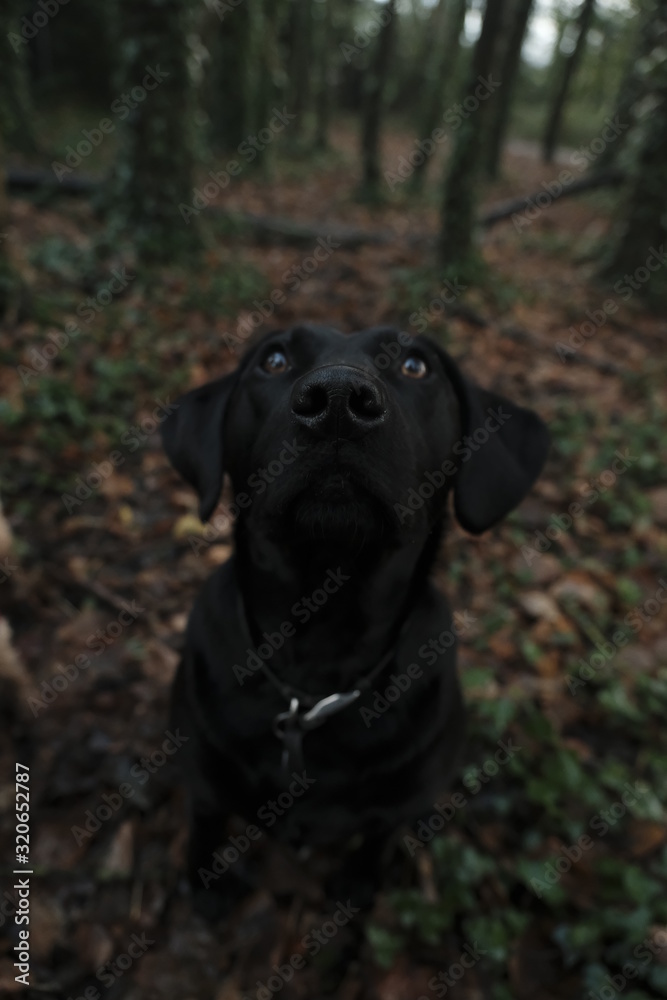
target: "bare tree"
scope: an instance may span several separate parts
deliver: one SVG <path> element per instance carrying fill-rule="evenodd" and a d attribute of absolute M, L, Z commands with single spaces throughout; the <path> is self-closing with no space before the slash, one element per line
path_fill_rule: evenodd
<path fill-rule="evenodd" d="M 145 261 L 170 261 L 197 245 L 197 212 L 185 220 L 178 206 L 191 204 L 193 196 L 193 169 L 194 163 L 192 83 L 188 65 L 188 41 L 191 7 L 187 0 L 119 0 L 119 25 L 122 36 L 133 40 L 121 46 L 120 92 L 129 95 L 122 136 L 122 145 L 116 166 L 110 208 L 112 229 L 120 225 L 131 233 L 138 257 Z M 141 102 L 131 98 L 139 89 L 145 91 Z"/>
<path fill-rule="evenodd" d="M 589 28 L 592 22 L 595 6 L 595 0 L 582 0 L 578 15 L 575 23 L 576 39 L 571 52 L 562 59 L 558 68 L 559 53 L 556 51 L 557 70 L 559 67 L 559 75 L 547 120 L 543 142 L 543 158 L 545 163 L 552 163 L 560 131 L 563 115 L 570 86 L 585 50 L 586 40 Z"/>
<path fill-rule="evenodd" d="M 439 0 L 430 29 L 435 35 L 426 67 L 423 106 L 423 114 L 420 124 L 420 138 L 428 138 L 435 129 L 441 117 L 445 105 L 446 89 L 450 85 L 455 74 L 460 50 L 460 36 L 463 28 L 468 0 Z M 412 177 L 412 185 L 417 191 L 422 187 L 428 160 L 426 156 L 415 165 Z"/>
<path fill-rule="evenodd" d="M 667 235 L 666 195 L 667 191 L 667 52 L 664 45 L 667 34 L 667 0 L 655 0 L 648 28 L 652 41 L 649 56 L 644 62 L 644 116 L 638 127 L 640 138 L 639 150 L 626 197 L 621 209 L 609 256 L 602 267 L 602 275 L 610 280 L 621 279 L 634 291 L 638 291 L 662 307 L 667 303 L 667 256 L 664 251 Z M 640 49 L 648 50 L 645 36 L 639 43 Z M 641 281 L 638 270 L 644 271 L 646 275 Z"/>
<path fill-rule="evenodd" d="M 25 14 L 25 5 L 19 0 L 4 0 L 0 7 L 0 128 L 8 145 L 28 153 L 39 152 L 39 144 L 35 133 L 33 108 L 26 62 L 28 41 L 21 31 L 20 24 L 21 14 Z"/>
<path fill-rule="evenodd" d="M 333 9 L 333 0 L 321 0 L 316 9 L 318 14 L 317 29 L 317 50 L 318 72 L 316 103 L 316 121 L 314 145 L 316 149 L 327 150 L 329 142 L 328 137 L 330 121 L 332 98 L 332 91 L 334 84 L 334 70 L 332 56 L 334 49 L 333 38 L 334 30 Z"/>
<path fill-rule="evenodd" d="M 447 270 L 465 271 L 471 263 L 473 234 L 475 219 L 484 110 L 486 101 L 491 93 L 488 77 L 493 61 L 498 35 L 504 12 L 505 0 L 487 0 L 480 34 L 473 56 L 470 79 L 457 123 L 456 140 L 446 172 L 442 210 L 442 223 L 440 239 L 440 259 Z"/>
<path fill-rule="evenodd" d="M 362 118 L 362 145 L 363 175 L 361 193 L 363 197 L 371 199 L 378 198 L 381 163 L 380 138 L 383 115 L 385 90 L 394 38 L 396 14 L 396 0 L 389 0 L 384 9 L 384 23 L 379 33 L 372 63 L 368 71 L 364 106 Z"/>
<path fill-rule="evenodd" d="M 521 61 L 521 52 L 534 0 L 516 0 L 512 12 L 512 17 L 505 49 L 500 65 L 500 78 L 502 82 L 493 111 L 488 132 L 485 162 L 486 171 L 489 177 L 494 179 L 498 176 L 503 146 L 508 126 L 515 84 Z"/>
<path fill-rule="evenodd" d="M 289 62 L 288 66 L 289 80 L 289 97 L 291 113 L 296 115 L 290 131 L 291 139 L 296 142 L 302 138 L 304 129 L 304 118 L 311 105 L 310 101 L 311 49 L 313 38 L 312 0 L 294 0 L 290 32 Z"/>

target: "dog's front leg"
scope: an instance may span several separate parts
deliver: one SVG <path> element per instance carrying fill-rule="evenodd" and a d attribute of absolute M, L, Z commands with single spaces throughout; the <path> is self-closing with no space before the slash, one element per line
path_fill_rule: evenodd
<path fill-rule="evenodd" d="M 361 845 L 348 852 L 342 863 L 341 868 L 332 875 L 327 884 L 327 894 L 331 900 L 344 902 L 348 900 L 362 911 L 371 909 L 376 895 L 382 883 L 383 864 L 388 844 L 388 837 L 366 836 Z"/>
<path fill-rule="evenodd" d="M 187 858 L 187 872 L 193 894 L 193 905 L 197 912 L 208 920 L 215 921 L 227 916 L 234 906 L 251 890 L 252 886 L 241 859 L 231 862 L 217 849 L 221 847 L 229 818 L 228 814 L 223 812 L 210 812 L 192 802 L 190 806 L 190 831 Z"/>

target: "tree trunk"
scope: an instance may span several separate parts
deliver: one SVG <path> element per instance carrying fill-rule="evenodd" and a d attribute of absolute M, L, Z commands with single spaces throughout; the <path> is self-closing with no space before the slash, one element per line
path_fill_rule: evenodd
<path fill-rule="evenodd" d="M 435 42 L 432 49 L 432 56 L 426 71 L 426 92 L 424 96 L 424 112 L 420 127 L 420 138 L 427 139 L 438 125 L 445 105 L 446 90 L 453 78 L 461 48 L 459 39 L 464 25 L 467 4 L 467 0 L 440 0 L 434 16 L 433 29 L 436 35 Z M 429 157 L 425 157 L 415 165 L 411 183 L 414 189 L 418 191 L 422 188 Z"/>
<path fill-rule="evenodd" d="M 323 0 L 316 8 L 319 13 L 319 19 L 316 26 L 318 41 L 318 77 L 316 107 L 316 124 L 314 144 L 316 149 L 322 151 L 327 150 L 329 143 L 328 138 L 334 82 L 331 54 L 334 48 L 332 6 L 333 0 Z"/>
<path fill-rule="evenodd" d="M 446 270 L 461 274 L 473 264 L 473 234 L 476 212 L 476 201 L 485 101 L 492 93 L 481 81 L 487 78 L 493 63 L 494 52 L 506 0 L 487 0 L 481 31 L 472 59 L 471 76 L 464 101 L 453 109 L 459 113 L 458 123 L 451 126 L 458 130 L 455 143 L 447 169 L 445 180 L 440 241 L 440 259 Z"/>
<path fill-rule="evenodd" d="M 667 258 L 664 253 L 664 246 L 667 242 L 667 217 L 665 211 L 665 193 L 667 189 L 667 58 L 663 50 L 667 21 L 667 0 L 658 0 L 650 20 L 650 30 L 653 42 L 647 72 L 647 97 L 651 105 L 639 127 L 642 136 L 634 171 L 612 242 L 611 252 L 601 271 L 602 277 L 623 283 L 630 296 L 637 292 L 663 308 L 667 303 Z"/>
<path fill-rule="evenodd" d="M 251 64 L 250 53 L 253 27 L 251 1 L 247 0 L 230 10 L 224 0 L 218 4 L 213 0 L 208 6 L 223 23 L 211 20 L 210 29 L 215 34 L 211 46 L 211 68 L 208 98 L 213 136 L 216 144 L 230 150 L 238 147 L 242 141 L 248 137 L 252 126 Z"/>
<path fill-rule="evenodd" d="M 122 63 L 118 117 L 123 121 L 122 141 L 112 185 L 110 220 L 112 233 L 120 227 L 131 234 L 139 260 L 146 262 L 170 262 L 198 246 L 197 210 L 184 216 L 183 209 L 192 207 L 194 152 L 192 83 L 188 67 L 188 35 L 191 29 L 190 16 L 191 5 L 185 0 L 119 0 Z M 144 96 L 138 101 L 131 96 L 142 92 Z"/>
<path fill-rule="evenodd" d="M 571 53 L 563 58 L 560 68 L 560 77 L 558 81 L 548 117 L 543 142 L 543 159 L 545 163 L 552 163 L 559 134 L 567 97 L 571 82 L 585 51 L 586 38 L 592 21 L 595 4 L 595 0 L 582 0 L 576 22 L 577 36 L 575 44 Z M 558 51 L 556 57 L 557 61 L 559 57 Z"/>
<path fill-rule="evenodd" d="M 7 215 L 7 197 L 5 185 L 3 182 L 0 186 L 0 322 L 4 318 L 10 306 L 15 285 L 14 276 L 8 253 L 8 239 L 6 229 Z M 6 170 L 6 162 L 4 152 L 4 144 L 2 135 L 0 132 L 0 176 L 4 177 Z"/>
<path fill-rule="evenodd" d="M 362 197 L 372 200 L 378 198 L 381 164 L 380 135 L 383 115 L 385 87 L 387 79 L 393 45 L 396 15 L 396 0 L 389 0 L 382 11 L 386 12 L 383 25 L 379 33 L 372 63 L 368 73 L 362 121 L 362 152 L 363 172 L 361 192 Z"/>
<path fill-rule="evenodd" d="M 289 76 L 290 112 L 297 115 L 290 127 L 290 136 L 295 143 L 302 139 L 305 127 L 305 118 L 310 109 L 310 77 L 312 34 L 313 24 L 311 5 L 311 0 L 295 0 L 290 35 Z"/>
<path fill-rule="evenodd" d="M 628 135 L 636 124 L 637 106 L 646 91 L 645 68 L 646 62 L 654 46 L 654 37 L 652 28 L 653 11 L 648 9 L 640 13 L 641 22 L 636 45 L 619 88 L 612 120 L 628 126 L 627 128 L 614 138 L 613 142 L 608 142 L 603 150 L 592 164 L 592 170 L 603 171 L 617 163 L 619 154 L 626 144 Z"/>
<path fill-rule="evenodd" d="M 8 147 L 32 154 L 40 152 L 34 128 L 34 117 L 26 59 L 29 42 L 21 33 L 21 15 L 26 13 L 25 4 L 18 0 L 2 0 L 0 10 L 0 129 Z"/>
<path fill-rule="evenodd" d="M 501 63 L 499 76 L 502 83 L 497 98 L 488 133 L 485 163 L 487 175 L 492 179 L 496 179 L 499 172 L 501 157 L 509 120 L 514 88 L 521 61 L 521 53 L 524 39 L 534 0 L 516 0 L 506 48 Z"/>

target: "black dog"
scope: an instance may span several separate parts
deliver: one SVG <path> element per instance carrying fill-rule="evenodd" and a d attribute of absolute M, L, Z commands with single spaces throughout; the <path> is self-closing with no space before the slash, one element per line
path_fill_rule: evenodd
<path fill-rule="evenodd" d="M 363 845 L 349 855 L 344 875 L 364 898 L 377 879 L 382 846 L 397 827 L 428 812 L 456 762 L 463 734 L 463 708 L 456 674 L 452 620 L 447 604 L 428 579 L 441 537 L 450 490 L 458 522 L 471 533 L 482 533 L 519 504 L 541 470 L 548 448 L 548 432 L 536 414 L 466 381 L 452 359 L 432 341 L 380 327 L 348 336 L 329 328 L 301 326 L 266 336 L 247 352 L 236 372 L 188 393 L 164 425 L 164 445 L 173 465 L 200 494 L 202 521 L 210 518 L 220 497 L 224 469 L 230 473 L 236 507 L 235 556 L 208 579 L 190 617 L 185 652 L 174 687 L 174 721 L 190 738 L 184 749 L 191 814 L 189 873 L 203 909 L 215 914 L 214 891 L 231 901 L 242 864 L 201 892 L 231 813 L 261 824 L 294 843 L 343 845 L 363 833 Z"/>

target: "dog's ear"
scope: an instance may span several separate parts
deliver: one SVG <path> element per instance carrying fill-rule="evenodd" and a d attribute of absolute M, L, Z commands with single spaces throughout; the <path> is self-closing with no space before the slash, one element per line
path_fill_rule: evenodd
<path fill-rule="evenodd" d="M 454 506 L 457 519 L 464 529 L 477 535 L 494 526 L 522 501 L 541 472 L 549 450 L 550 435 L 542 419 L 532 410 L 516 405 L 504 397 L 480 387 L 463 376 L 455 363 L 444 351 L 440 350 L 449 377 L 457 394 L 460 406 L 462 438 L 458 448 L 459 467 L 454 483 Z M 465 440 L 466 435 L 472 438 L 470 447 Z"/>
<path fill-rule="evenodd" d="M 167 418 L 161 428 L 163 445 L 171 463 L 179 473 L 198 493 L 200 500 L 200 517 L 203 522 L 208 521 L 216 506 L 221 492 L 224 468 L 223 457 L 223 429 L 226 407 L 237 381 L 237 371 L 190 391 L 177 402 L 176 408 Z"/>

